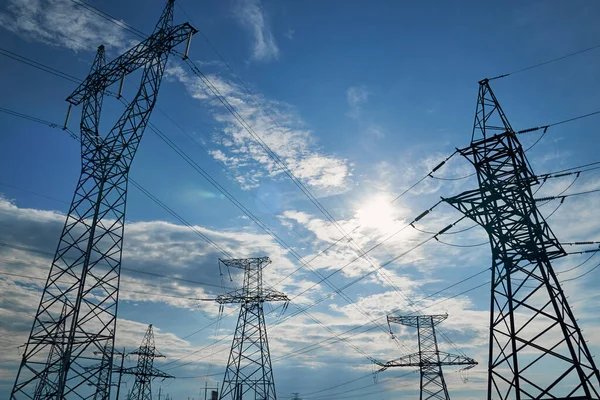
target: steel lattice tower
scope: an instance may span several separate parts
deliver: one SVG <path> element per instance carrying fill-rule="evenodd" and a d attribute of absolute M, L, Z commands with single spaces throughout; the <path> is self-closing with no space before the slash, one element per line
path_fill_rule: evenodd
<path fill-rule="evenodd" d="M 488 399 L 599 399 L 600 375 L 550 262 L 566 254 L 536 206 L 531 186 L 539 183 L 532 171 L 522 147 L 489 85 L 488 80 L 482 80 L 480 86 L 471 145 L 458 151 L 474 165 L 480 187 L 445 200 L 484 228 L 489 236 L 492 253 L 492 269 L 488 385 Z"/>
<path fill-rule="evenodd" d="M 11 395 L 11 399 L 62 399 L 66 398 L 89 399 L 95 396 L 95 387 L 109 388 L 111 373 L 101 368 L 89 368 L 93 365 L 107 365 L 112 369 L 112 350 L 114 342 L 128 177 L 128 172 L 157 98 L 161 80 L 170 51 L 178 44 L 191 38 L 195 31 L 189 24 L 172 26 L 174 2 L 169 0 L 152 35 L 106 65 L 103 46 L 99 48 L 88 77 L 67 99 L 71 106 L 82 105 L 81 130 L 81 173 L 31 330 Z M 125 76 L 142 68 L 141 83 L 136 95 L 112 129 L 105 135 L 100 134 L 99 125 L 104 93 L 113 83 L 124 80 Z M 65 338 L 59 342 L 55 338 L 62 335 L 63 329 Z"/>
<path fill-rule="evenodd" d="M 448 315 L 419 315 L 415 316 L 387 316 L 388 324 L 396 323 L 412 327 L 417 329 L 419 351 L 384 363 L 375 362 L 382 367 L 380 371 L 393 367 L 420 367 L 420 400 L 434 399 L 447 400 L 450 399 L 442 371 L 442 366 L 463 366 L 467 369 L 474 367 L 478 363 L 471 358 L 439 351 L 435 328 L 438 324 L 446 319 Z"/>
<path fill-rule="evenodd" d="M 152 400 L 152 396 L 151 383 L 154 378 L 175 378 L 153 367 L 154 358 L 165 357 L 156 350 L 153 331 L 153 326 L 150 324 L 139 348 L 129 354 L 134 355 L 138 355 L 137 367 L 123 369 L 118 372 L 135 376 L 135 382 L 127 399 L 134 400 Z"/>
<path fill-rule="evenodd" d="M 234 400 L 276 400 L 276 395 L 266 330 L 263 307 L 265 301 L 290 301 L 286 295 L 277 291 L 263 288 L 262 269 L 272 262 L 267 256 L 260 258 L 218 260 L 228 267 L 242 269 L 244 273 L 244 288 L 227 294 L 218 296 L 216 300 L 219 304 L 227 304 L 240 303 L 241 307 L 219 399 Z"/>

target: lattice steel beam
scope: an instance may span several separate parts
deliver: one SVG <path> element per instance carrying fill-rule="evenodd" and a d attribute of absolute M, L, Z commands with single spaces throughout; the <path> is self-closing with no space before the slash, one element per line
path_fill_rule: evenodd
<path fill-rule="evenodd" d="M 128 175 L 130 167 L 155 103 L 169 53 L 175 46 L 191 37 L 196 31 L 187 24 L 172 26 L 174 1 L 169 0 L 151 36 L 120 57 L 106 65 L 103 46 L 99 48 L 88 77 L 67 100 L 73 105 L 81 104 L 81 173 L 24 352 L 10 399 L 62 399 L 66 398 L 91 399 L 96 395 L 98 388 L 109 391 L 111 374 L 122 250 Z M 114 126 L 106 135 L 102 135 L 99 128 L 104 92 L 110 85 L 138 68 L 143 69 L 139 91 Z M 55 339 L 64 328 L 64 341 Z M 108 365 L 108 372 L 103 368 L 89 368 L 95 365 Z"/>
<path fill-rule="evenodd" d="M 165 357 L 160 353 L 156 349 L 153 331 L 153 326 L 150 324 L 139 348 L 129 354 L 134 355 L 138 355 L 137 367 L 120 369 L 116 372 L 127 375 L 134 375 L 135 379 L 134 384 L 128 396 L 128 400 L 152 400 L 152 380 L 156 378 L 164 378 L 162 379 L 174 378 L 173 376 L 157 369 L 153 365 L 155 358 Z"/>
<path fill-rule="evenodd" d="M 551 263 L 552 260 L 567 255 L 537 208 L 531 186 L 538 183 L 520 143 L 487 80 L 482 80 L 480 85 L 471 145 L 459 152 L 475 166 L 479 188 L 444 200 L 482 226 L 488 232 L 492 253 L 492 274 L 488 376 L 488 399 L 600 399 L 600 375 Z"/>
<path fill-rule="evenodd" d="M 276 400 L 276 394 L 265 323 L 263 305 L 267 301 L 290 301 L 286 295 L 277 291 L 263 288 L 262 269 L 272 261 L 267 257 L 257 258 L 225 260 L 218 260 L 228 267 L 242 269 L 244 273 L 244 288 L 227 294 L 218 296 L 216 300 L 219 304 L 241 303 L 241 307 L 219 399 L 236 400 L 250 399 L 255 400 Z"/>
<path fill-rule="evenodd" d="M 419 351 L 387 362 L 375 362 L 381 367 L 380 371 L 395 367 L 420 367 L 420 400 L 432 399 L 450 400 L 442 370 L 442 366 L 463 366 L 465 370 L 474 367 L 478 363 L 471 358 L 439 351 L 435 328 L 438 324 L 447 319 L 447 315 L 416 315 L 412 316 L 387 316 L 388 324 L 395 323 L 417 328 Z"/>

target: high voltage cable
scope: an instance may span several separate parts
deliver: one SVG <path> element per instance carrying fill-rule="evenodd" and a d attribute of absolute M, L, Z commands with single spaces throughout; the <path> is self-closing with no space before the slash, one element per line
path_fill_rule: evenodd
<path fill-rule="evenodd" d="M 425 307 L 424 307 L 409 313 L 411 314 L 415 314 L 439 304 L 452 299 L 481 287 L 490 283 L 488 280 L 487 282 L 466 290 L 457 294 L 433 303 Z M 419 303 L 428 299 L 448 289 L 456 286 L 461 283 L 463 283 L 490 270 L 488 268 L 449 286 L 436 292 L 434 294 L 418 300 L 414 303 Z M 298 312 L 287 316 L 282 320 L 275 324 L 275 326 L 279 325 L 289 319 L 294 317 L 300 313 Z M 319 303 L 329 298 L 329 296 L 325 296 L 306 307 L 306 308 L 310 308 Z M 338 337 L 337 340 L 327 344 L 328 345 L 342 341 L 346 341 L 347 338 Z M 197 360 L 193 360 L 188 363 L 171 368 L 172 369 L 177 368 L 194 363 Z M 359 327 L 363 327 L 373 322 L 369 321 Z M 317 347 L 309 351 L 313 351 L 324 346 L 320 345 Z M 281 305 L 273 310 L 274 311 L 281 307 Z M 381 319 L 385 316 L 381 316 L 376 319 Z M 191 353 L 182 358 L 187 358 Z M 168 363 L 176 362 L 178 360 L 175 360 Z M 193 353 L 201 352 L 198 350 Z M 376 326 L 370 330 L 377 328 Z M 339 334 L 335 336 L 342 336 Z"/>
<path fill-rule="evenodd" d="M 257 142 L 274 161 L 282 168 L 285 173 L 292 181 L 337 230 L 346 237 L 349 235 L 336 220 L 301 181 L 297 178 L 285 162 L 283 162 L 277 153 L 272 150 L 248 123 L 237 111 L 204 74 L 190 59 L 186 59 L 185 61 L 193 72 L 198 76 L 213 93 L 221 103 L 232 115 L 237 121 Z M 375 270 L 381 270 L 374 263 L 361 247 L 351 240 L 350 242 L 358 251 L 361 258 L 365 258 Z M 427 175 L 394 199 L 392 203 L 397 200 L 425 179 Z M 435 167 L 432 172 L 442 167 L 456 152 L 456 151 Z M 386 279 L 395 290 L 402 293 L 401 289 L 396 285 L 387 277 Z M 311 272 L 321 275 L 318 271 L 314 271 L 305 263 Z M 368 313 L 361 311 L 366 316 L 370 318 Z M 386 331 L 386 327 L 382 326 L 381 329 Z M 457 351 L 462 352 L 455 346 L 454 346 Z M 303 262 L 302 258 L 298 258 L 299 261 Z M 351 305 L 356 303 L 348 301 Z M 344 298 L 346 295 L 339 294 Z M 446 337 L 451 344 L 453 343 Z"/>
<path fill-rule="evenodd" d="M 545 65 L 561 60 L 581 54 L 595 49 L 600 48 L 600 44 L 590 47 L 571 53 L 549 60 L 542 62 L 526 67 L 507 73 L 491 78 L 489 78 L 490 82 L 492 80 L 504 78 L 515 74 L 533 69 Z"/>
<path fill-rule="evenodd" d="M 561 283 L 572 281 L 579 279 L 587 275 L 595 270 L 600 267 L 600 263 L 598 264 L 589 270 L 582 274 L 578 276 L 571 278 L 561 280 Z"/>
<path fill-rule="evenodd" d="M 125 289 L 119 289 L 125 292 L 145 295 L 150 296 L 164 297 L 173 298 L 196 301 L 202 300 L 203 299 L 190 297 L 157 293 L 137 291 L 133 290 Z M 16 277 L 35 280 L 40 280 L 44 281 L 47 279 L 45 278 L 26 275 L 10 273 L 2 271 L 0 271 L 0 275 L 3 275 Z M 143 284 L 146 285 L 148 284 Z"/>
<path fill-rule="evenodd" d="M 591 113 L 590 115 L 592 115 Z M 577 119 L 577 118 L 576 117 L 576 119 Z M 573 120 L 573 119 L 572 118 L 572 120 Z M 413 187 L 414 187 L 414 186 L 413 185 Z"/>
<path fill-rule="evenodd" d="M 122 267 L 121 270 L 132 272 L 138 274 L 165 278 L 182 282 L 190 283 L 195 284 L 202 286 L 210 286 L 220 288 L 222 287 L 219 285 L 180 278 L 172 276 L 154 273 L 125 267 Z M 37 249 L 15 245 L 8 243 L 0 242 L 0 246 L 14 249 L 23 251 L 36 253 L 47 256 L 52 257 L 55 255 L 52 253 Z"/>
<path fill-rule="evenodd" d="M 589 116 L 596 114 L 597 113 L 592 113 L 558 122 L 539 128 L 532 128 L 527 130 L 521 131 L 519 132 L 522 133 L 529 132 L 537 129 L 541 129 L 544 128 L 545 130 L 550 126 L 558 125 L 564 123 L 568 122 Z M 46 124 L 52 127 L 56 127 L 56 124 L 53 124 L 47 121 L 32 119 L 36 122 L 41 122 Z M 434 171 L 443 165 L 452 155 L 449 157 L 435 168 L 434 167 Z M 46 67 L 46 66 L 40 63 L 38 63 L 32 60 L 28 60 L 30 61 L 44 67 Z M 22 114 L 12 114 L 23 117 L 25 116 Z M 406 190 L 405 192 L 395 199 L 394 200 L 394 201 L 407 192 Z M 430 172 L 430 174 L 426 175 L 425 178 L 428 176 L 433 177 Z M 61 74 L 61 72 L 57 70 L 53 70 L 58 73 Z M 416 184 L 420 183 L 420 181 L 411 187 L 411 188 L 417 185 Z M 7 110 L 3 110 L 4 112 L 9 111 Z M 18 56 L 24 58 L 26 57 Z M 556 210 L 551 214 L 552 215 Z M 17 61 L 21 61 L 19 60 L 17 59 Z M 420 180 L 422 181 L 424 178 Z M 418 230 L 420 229 L 414 228 Z M 47 68 L 51 69 L 50 67 Z M 45 70 L 46 72 L 46 69 L 42 69 Z M 64 74 L 67 75 L 68 77 L 68 74 Z M 75 77 L 70 76 L 73 78 Z"/>
<path fill-rule="evenodd" d="M 324 214 L 330 221 L 331 222 L 335 224 L 342 233 L 344 233 L 344 234 L 343 238 L 349 235 L 346 233 L 345 232 L 333 217 L 328 212 L 318 201 L 314 196 L 313 196 L 312 200 L 310 196 L 311 196 L 310 192 L 305 192 L 305 193 L 311 200 L 315 206 L 320 209 L 320 211 L 324 213 Z M 223 103 L 223 99 L 231 108 L 230 112 L 231 111 L 233 111 L 237 114 L 233 108 L 223 96 L 218 91 L 207 78 L 206 79 L 205 83 L 214 90 L 213 91 L 213 92 L 216 91 L 215 96 L 217 96 Z M 406 190 L 400 195 L 393 200 L 392 203 L 397 200 L 406 193 L 417 185 L 423 180 L 428 176 L 426 176 L 423 178 L 408 189 Z M 388 282 L 393 288 L 401 293 L 402 293 L 401 289 L 394 284 L 387 275 L 385 277 Z M 175 144 L 169 139 L 165 137 L 167 136 L 161 135 L 159 134 L 165 141 L 172 149 L 177 151 L 177 150 L 171 146 Z M 239 118 L 234 114 L 242 126 L 245 126 L 242 124 L 242 120 L 245 124 L 246 122 L 247 127 L 245 127 L 248 131 L 248 128 L 252 129 L 242 117 L 238 114 Z M 293 183 L 296 183 L 297 186 L 302 189 L 303 185 L 302 184 L 295 176 L 291 175 L 290 178 L 292 178 L 292 180 L 296 179 L 297 180 Z M 448 160 L 456 153 L 454 153 L 444 161 L 434 168 L 433 172 L 438 169 Z M 346 298 L 347 296 L 340 292 L 338 292 L 341 296 L 347 300 L 349 304 L 355 304 L 353 301 L 348 298 Z M 359 248 L 358 250 L 361 257 L 366 257 L 367 255 L 363 250 Z M 359 311 L 369 318 L 371 318 L 368 313 L 365 312 L 360 310 L 360 308 L 358 305 L 354 305 L 359 309 Z M 156 129 L 152 123 L 150 123 L 150 126 L 153 131 L 158 134 L 157 129 Z M 185 158 L 186 156 L 189 160 L 189 156 L 181 151 L 180 153 L 182 153 L 179 155 Z M 277 156 L 269 147 L 269 151 L 267 151 L 267 152 L 271 151 L 273 155 Z M 375 266 L 372 261 L 369 260 L 369 261 L 374 268 Z M 382 325 L 381 329 L 385 331 L 386 329 Z M 315 273 L 315 271 L 312 271 L 313 270 L 309 267 L 310 271 L 311 269 L 311 272 Z M 456 350 L 460 352 L 460 348 L 459 350 L 455 345 Z M 198 68 L 198 72 L 203 75 L 199 69 Z M 444 336 L 446 335 L 442 332 L 439 332 Z M 286 246 L 290 249 L 293 250 L 290 246 Z M 384 271 L 382 271 L 381 274 L 384 275 Z M 451 344 L 452 342 L 447 338 L 446 336 L 447 341 L 448 339 Z M 353 241 L 352 244 L 356 246 L 356 245 Z M 302 261 L 300 258 L 296 257 L 297 258 L 302 262 Z M 54 126 L 50 125 L 52 127 L 56 127 L 58 126 Z M 265 146 L 266 146 L 266 143 L 263 142 Z M 222 104 L 225 105 L 227 107 L 225 103 Z M 283 166 L 286 168 L 287 168 L 287 166 Z M 253 219 L 256 223 L 257 221 Z M 307 190 L 309 190 L 305 188 L 306 187 L 303 187 Z M 279 160 L 280 162 L 281 164 L 281 160 Z M 267 233 L 269 233 L 270 234 L 268 230 Z M 275 240 L 279 242 L 277 239 Z M 285 247 L 286 247 L 285 243 L 284 246 Z M 333 287 L 331 288 L 335 290 Z M 319 273 L 316 274 L 320 275 Z M 251 133 L 250 130 L 249 133 Z M 260 139 L 260 137 L 257 138 Z M 266 147 L 265 150 L 267 150 Z M 289 171 L 290 173 L 292 172 L 290 171 Z M 294 252 L 292 251 L 291 251 L 292 253 Z M 322 253 L 323 252 L 319 253 L 322 254 Z M 403 296 L 406 297 L 406 295 Z M 241 121 L 240 119 L 241 117 Z"/>
<path fill-rule="evenodd" d="M 216 188 L 220 191 L 254 222 L 273 238 L 292 255 L 312 272 L 322 279 L 318 282 L 320 283 L 326 280 L 319 271 L 312 268 L 309 262 L 304 261 L 302 257 L 289 245 L 249 210 L 244 206 L 233 196 L 217 182 L 182 150 L 157 128 L 150 122 L 150 128 L 187 162 L 212 184 Z M 343 298 L 350 304 L 355 306 L 359 311 L 369 318 L 369 315 L 347 296 L 338 289 L 331 282 L 327 281 L 326 284 Z M 386 329 L 382 326 L 384 330 Z"/>
<path fill-rule="evenodd" d="M 448 289 L 475 277 L 489 270 L 490 269 L 486 269 L 482 271 L 481 271 L 476 274 L 464 279 L 463 280 L 445 288 L 423 299 L 418 300 L 417 302 L 420 302 L 426 300 L 426 299 L 434 296 Z M 451 297 L 447 298 L 423 308 L 420 311 L 451 299 L 476 289 L 490 282 L 486 282 L 486 283 L 477 286 L 473 288 L 469 289 Z M 184 365 L 186 365 L 198 361 L 196 360 L 195 360 L 191 362 Z M 193 354 L 189 354 L 183 357 L 186 358 L 190 355 L 192 355 Z M 210 326 L 214 325 L 214 323 L 204 328 L 205 329 Z M 176 360 L 168 363 L 167 364 L 173 363 L 174 362 L 178 360 Z M 28 250 L 32 251 L 31 250 L 35 251 L 35 249 L 28 249 Z M 201 349 L 196 352 L 202 351 L 204 348 Z M 221 341 L 225 339 L 225 338 L 222 339 L 218 341 Z M 336 342 L 341 340 L 339 338 Z M 210 346 L 206 346 L 205 348 L 206 348 Z M 324 346 L 320 346 L 318 347 L 322 347 Z"/>
<path fill-rule="evenodd" d="M 595 189 L 591 190 L 580 192 L 563 195 L 552 196 L 548 196 L 534 199 L 535 202 L 549 201 L 559 199 L 564 199 L 570 197 L 584 195 L 593 193 L 600 192 L 600 189 Z"/>
<path fill-rule="evenodd" d="M 46 121 L 42 121 L 40 122 L 45 123 L 49 125 L 50 126 L 56 125 L 54 124 L 49 123 Z M 41 121 L 37 121 L 35 122 L 39 122 Z"/>
<path fill-rule="evenodd" d="M 38 69 L 56 76 L 74 83 L 78 84 L 82 82 L 81 80 L 71 75 L 58 70 L 17 54 L 1 47 L 0 48 L 0 55 L 7 57 L 19 62 L 24 63 Z"/>
<path fill-rule="evenodd" d="M 69 202 L 56 198 L 42 194 L 23 188 L 10 184 L 4 182 L 0 182 L 0 186 L 5 186 L 11 188 L 28 193 L 48 199 L 67 204 L 71 204 Z"/>
<path fill-rule="evenodd" d="M 83 1 L 77 0 L 70 0 L 74 3 L 104 19 L 141 38 L 145 38 L 148 36 L 143 32 L 124 22 L 97 8 L 90 4 Z"/>
<path fill-rule="evenodd" d="M 309 314 L 308 314 L 306 309 L 302 310 L 301 308 L 301 312 L 306 313 L 307 313 L 307 315 L 316 322 L 320 324 L 328 330 L 330 330 L 330 328 L 326 327 L 326 326 Z M 333 288 L 335 288 L 335 286 L 331 288 L 342 296 L 343 298 L 344 296 L 342 292 Z M 348 299 L 349 304 L 355 304 L 358 308 L 358 305 L 350 300 Z M 354 348 L 358 351 L 364 353 L 360 349 L 356 348 Z M 355 347 L 353 345 L 349 344 L 351 347 Z M 292 252 L 294 250 L 290 248 Z M 152 129 L 152 124 L 150 124 L 151 126 Z M 321 282 L 323 281 L 322 279 Z"/>
<path fill-rule="evenodd" d="M 360 312 L 360 307 L 355 303 L 348 298 L 340 291 L 335 289 L 335 286 L 332 287 L 336 293 L 340 294 L 341 297 L 346 299 L 347 298 L 348 303 L 352 305 L 355 305 L 356 308 L 357 306 Z M 293 255 L 296 251 L 294 250 L 289 245 L 288 247 L 288 248 Z M 58 125 L 54 124 L 52 124 L 48 126 L 50 126 L 58 129 Z M 265 226 L 266 230 L 268 234 L 270 232 L 269 228 Z M 295 255 L 297 258 L 300 257 L 299 260 L 302 258 L 297 254 L 296 255 Z M 153 125 L 152 123 L 149 124 L 152 130 Z M 44 121 L 40 123 L 49 123 L 46 121 Z M 308 311 L 304 310 L 301 312 L 308 313 L 306 312 Z M 327 329 L 329 328 L 325 326 L 325 325 L 321 323 Z M 72 136 L 74 136 L 75 135 L 71 132 Z M 327 284 L 331 286 L 330 282 Z M 311 269 L 312 270 L 313 269 L 309 267 L 309 269 Z M 315 318 L 313 317 L 311 316 L 311 318 Z M 319 281 L 322 282 L 323 280 Z M 284 240 L 283 243 L 285 243 Z M 38 122 L 40 121 L 35 121 Z"/>
<path fill-rule="evenodd" d="M 346 391 L 324 395 L 309 397 L 304 397 L 308 394 L 302 394 L 302 400 L 322 399 L 323 397 L 329 398 L 332 396 L 354 392 L 360 390 L 377 385 L 381 383 L 404 377 L 412 374 L 418 371 L 412 371 L 405 373 L 398 376 L 388 378 L 380 382 L 377 382 L 357 388 L 351 389 Z M 385 389 L 388 390 L 394 390 L 397 388 Z"/>

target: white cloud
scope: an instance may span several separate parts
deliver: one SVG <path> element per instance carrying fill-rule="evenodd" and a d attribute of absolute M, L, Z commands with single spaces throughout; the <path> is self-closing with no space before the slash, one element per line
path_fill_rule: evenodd
<path fill-rule="evenodd" d="M 41 42 L 49 45 L 63 47 L 76 51 L 94 50 L 101 45 L 118 49 L 129 46 L 132 42 L 126 38 L 126 34 L 122 27 L 100 18 L 84 8 L 69 0 L 10 0 L 6 7 L 10 12 L 0 11 L 0 26 L 28 40 Z"/>
<path fill-rule="evenodd" d="M 259 0 L 239 0 L 238 5 L 235 11 L 235 14 L 240 23 L 248 29 L 252 33 L 254 41 L 251 59 L 257 61 L 268 61 L 279 58 L 280 51 L 276 43 L 270 27 L 261 4 Z"/>
<path fill-rule="evenodd" d="M 296 177 L 312 188 L 323 190 L 334 190 L 338 192 L 345 190 L 352 175 L 353 166 L 348 160 L 332 155 L 325 154 L 319 148 L 312 132 L 306 128 L 302 120 L 289 105 L 279 102 L 266 99 L 259 95 L 255 95 L 269 115 L 264 111 L 242 87 L 215 74 L 208 74 L 207 78 L 250 126 L 266 147 L 270 148 Z M 204 84 L 200 78 L 190 75 L 180 65 L 174 64 L 167 68 L 166 75 L 168 79 L 176 79 L 184 85 L 191 97 L 208 105 L 216 121 L 222 124 L 220 135 L 212 142 L 218 147 L 209 151 L 213 158 L 231 169 L 235 179 L 245 190 L 257 187 L 262 179 L 288 179 L 283 168 L 270 157 L 254 136 L 241 126 L 234 116 L 224 110 L 220 102 Z"/>

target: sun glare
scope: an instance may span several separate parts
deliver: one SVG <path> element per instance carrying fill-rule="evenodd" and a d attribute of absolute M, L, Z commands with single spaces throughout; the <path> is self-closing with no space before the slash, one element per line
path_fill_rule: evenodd
<path fill-rule="evenodd" d="M 390 203 L 390 199 L 383 196 L 377 196 L 368 199 L 362 203 L 362 205 L 356 210 L 356 216 L 362 226 L 365 226 L 383 231 L 389 231 L 395 224 L 394 220 L 396 216 L 396 212 Z"/>

